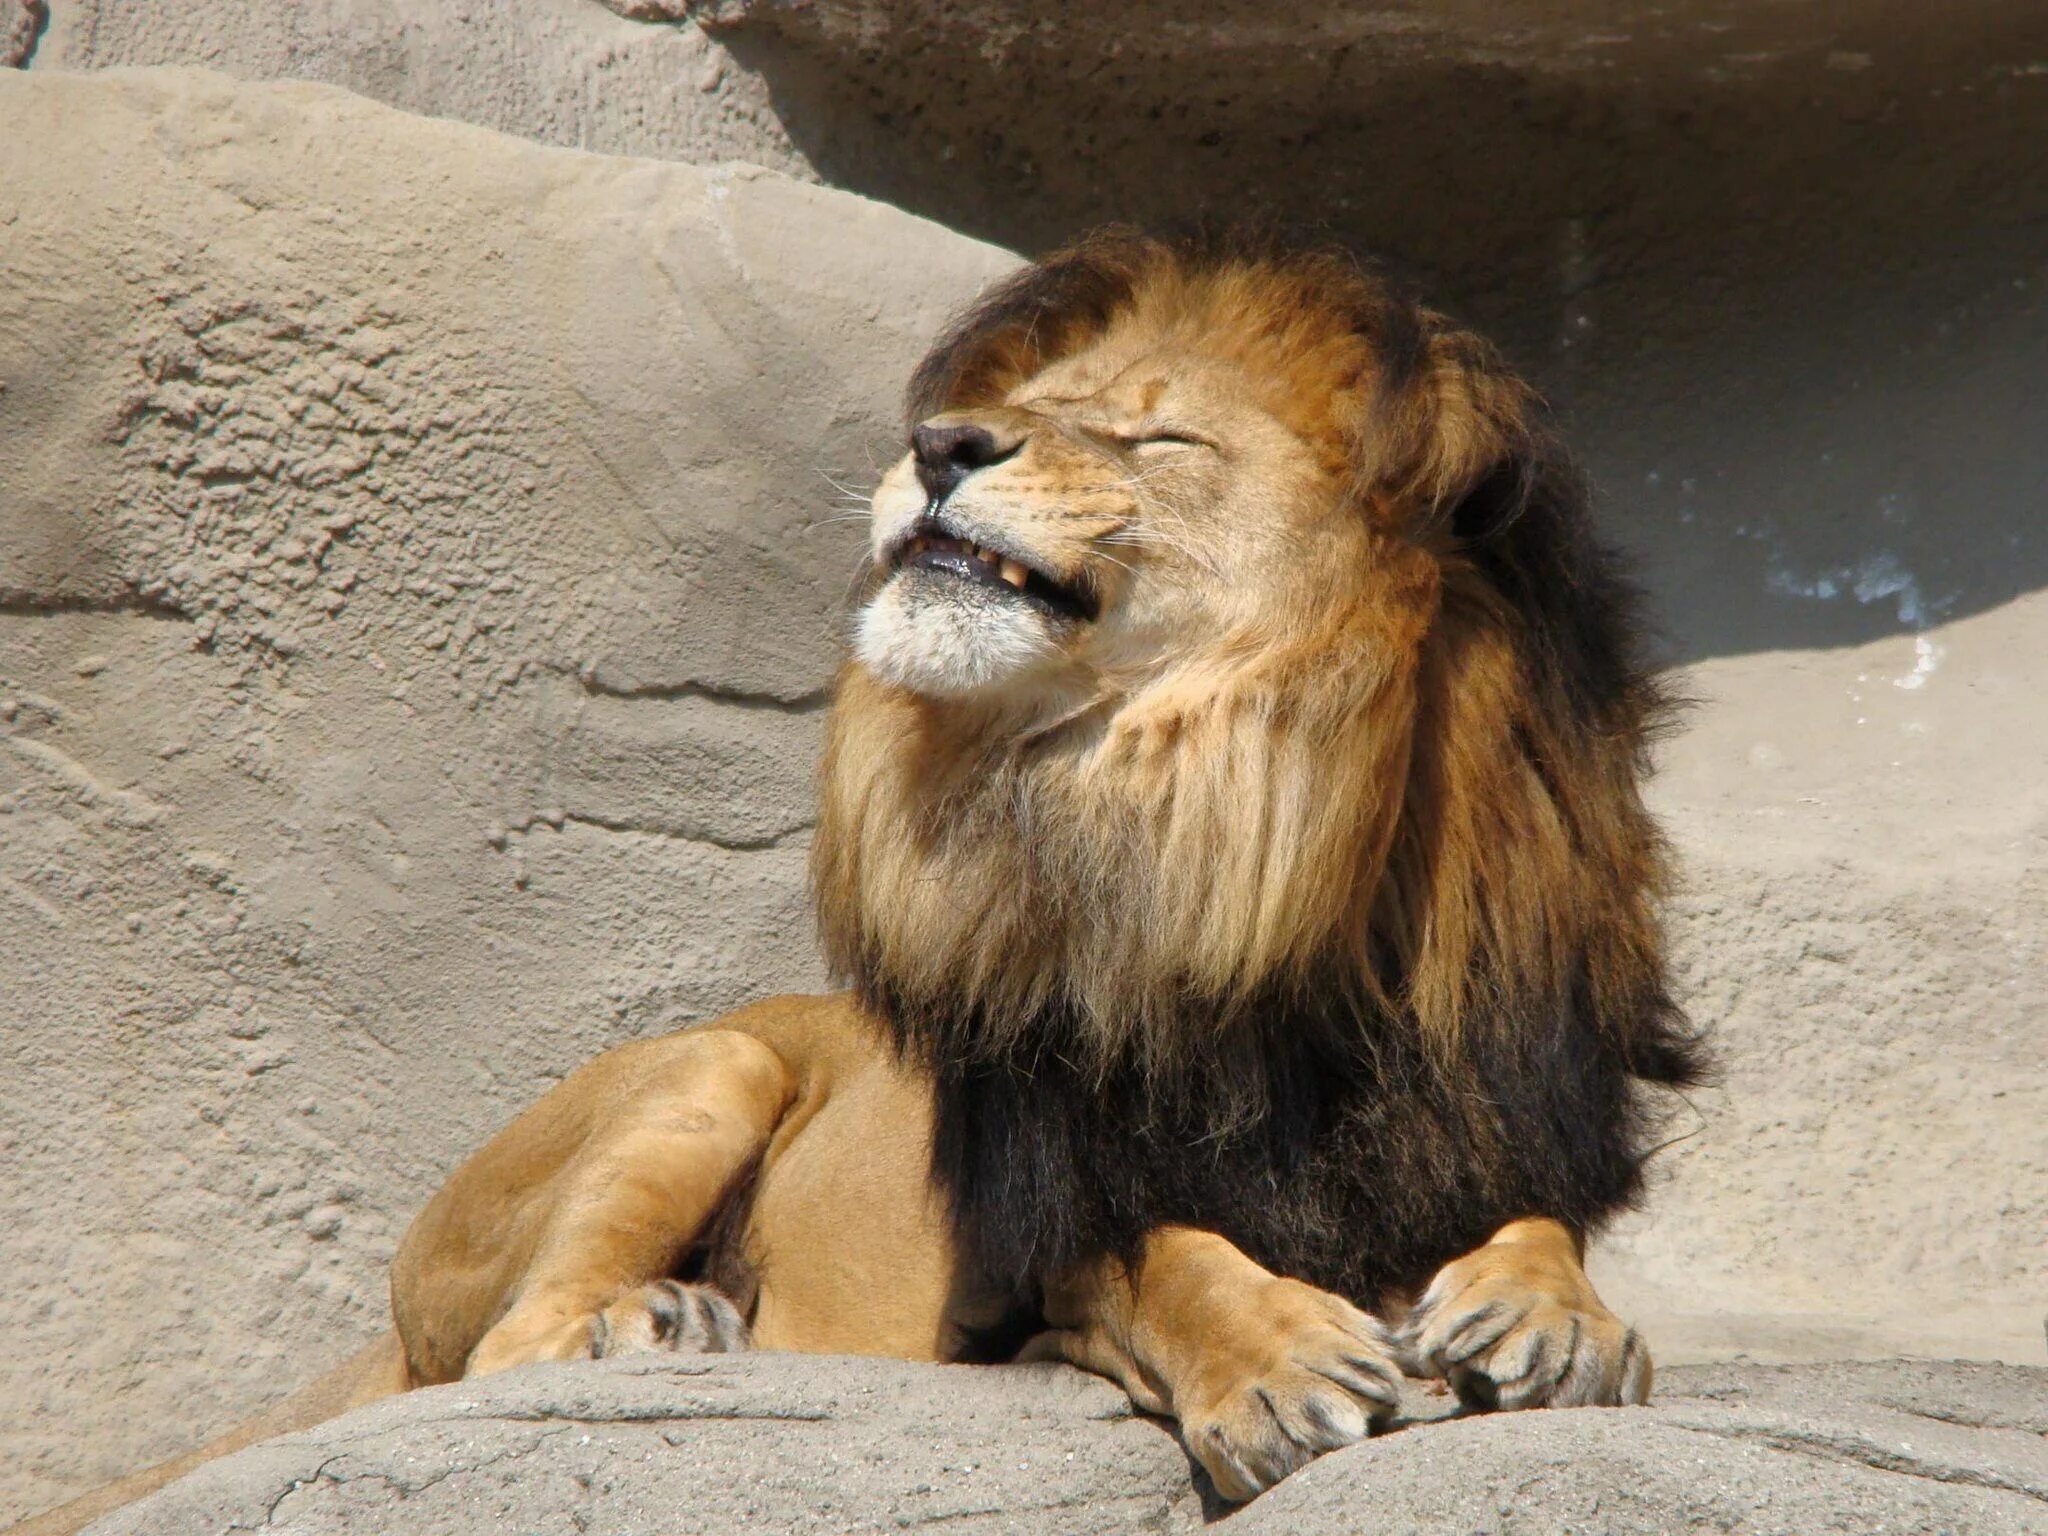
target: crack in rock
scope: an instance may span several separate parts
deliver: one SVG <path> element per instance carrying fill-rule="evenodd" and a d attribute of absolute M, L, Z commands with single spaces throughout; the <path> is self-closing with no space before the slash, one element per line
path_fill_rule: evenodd
<path fill-rule="evenodd" d="M 507 829 L 510 833 L 524 836 L 541 827 L 558 831 L 567 826 L 576 826 L 621 836 L 634 836 L 736 852 L 755 852 L 775 850 L 811 831 L 815 823 L 809 819 L 775 832 L 747 837 L 718 835 L 706 832 L 684 832 L 623 819 L 603 817 L 585 812 L 548 812 L 513 824 Z"/>
<path fill-rule="evenodd" d="M 1694 1423 L 1677 1426 L 1687 1431 L 1739 1443 L 1757 1443 L 1778 1451 L 1833 1463 L 1862 1466 L 1872 1470 L 1943 1484 L 1969 1486 L 2023 1497 L 2048 1504 L 2048 1491 L 2037 1489 L 1996 1472 L 1930 1462 L 1884 1448 L 1867 1440 L 1799 1431 L 1776 1426 L 1710 1426 Z"/>
<path fill-rule="evenodd" d="M 743 710 L 755 710 L 798 716 L 814 714 L 829 706 L 833 691 L 828 685 L 789 696 L 692 680 L 679 683 L 614 683 L 587 669 L 577 675 L 580 688 L 594 696 L 630 700 L 660 700 L 701 699 Z"/>
<path fill-rule="evenodd" d="M 25 590 L 0 588 L 0 617 L 49 618 L 81 614 L 90 615 L 130 615 L 156 620 L 192 623 L 191 615 L 165 598 L 132 589 L 107 596 L 39 593 Z"/>

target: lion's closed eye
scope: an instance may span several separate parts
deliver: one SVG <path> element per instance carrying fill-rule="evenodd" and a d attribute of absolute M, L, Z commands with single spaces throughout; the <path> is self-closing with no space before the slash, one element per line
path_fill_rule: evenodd
<path fill-rule="evenodd" d="M 1174 426 L 1146 427 L 1130 434 L 1117 434 L 1116 439 L 1120 446 L 1133 450 L 1153 448 L 1195 448 L 1215 450 L 1218 446 L 1213 440 L 1185 427 Z"/>

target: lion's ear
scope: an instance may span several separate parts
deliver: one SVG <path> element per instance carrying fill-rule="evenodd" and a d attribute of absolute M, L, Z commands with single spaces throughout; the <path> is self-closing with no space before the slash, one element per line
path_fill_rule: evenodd
<path fill-rule="evenodd" d="M 1483 544 L 1503 533 L 1524 515 L 1536 495 L 1544 468 L 1535 452 L 1514 450 L 1482 473 L 1469 490 L 1454 500 L 1444 521 L 1454 539 L 1462 546 Z"/>
<path fill-rule="evenodd" d="M 1638 732 L 1658 713 L 1654 688 L 1643 681 L 1636 594 L 1594 535 L 1587 483 L 1547 421 L 1539 397 L 1511 373 L 1492 347 L 1467 332 L 1445 328 L 1430 335 L 1427 365 L 1416 380 L 1420 425 L 1414 495 L 1421 509 L 1420 534 L 1449 547 L 1461 580 L 1480 582 L 1515 620 L 1513 630 L 1527 678 L 1537 685 L 1557 684 L 1577 709 L 1589 708 L 1609 726 L 1624 718 Z"/>
<path fill-rule="evenodd" d="M 1445 534 L 1461 545 L 1483 543 L 1515 523 L 1555 477 L 1563 456 L 1540 424 L 1540 401 L 1484 339 L 1428 315 L 1421 359 L 1404 392 L 1408 443 L 1400 492 L 1415 507 L 1419 532 Z"/>

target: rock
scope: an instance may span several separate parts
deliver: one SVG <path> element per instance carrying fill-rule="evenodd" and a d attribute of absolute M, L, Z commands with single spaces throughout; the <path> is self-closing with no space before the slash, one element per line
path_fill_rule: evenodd
<path fill-rule="evenodd" d="M 2048 8 L 2029 0 L 1909 7 L 1867 0 L 1497 0 L 1483 4 L 1274 6 L 1269 0 L 1014 0 L 615 0 L 654 21 L 626 20 L 595 0 L 338 0 L 266 7 L 241 0 L 62 0 L 35 68 L 197 63 L 253 79 L 316 77 L 400 106 L 574 147 L 702 161 L 736 156 L 859 191 L 1000 244 L 1033 252 L 1107 218 L 1171 224 L 1259 213 L 1330 228 L 1427 281 L 1433 298 L 1478 320 L 1558 403 L 1609 500 L 1611 527 L 1642 555 L 1678 658 L 1857 644 L 1994 607 L 2048 585 L 2038 488 L 2048 476 L 2048 302 L 2037 235 L 2048 216 Z"/>
<path fill-rule="evenodd" d="M 810 178 L 808 160 L 783 130 L 766 80 L 695 26 L 646 25 L 655 15 L 615 14 L 593 0 L 325 0 L 317 6 L 268 6 L 216 0 L 59 0 L 33 57 L 34 68 L 76 71 L 173 64 L 207 67 L 248 80 L 306 80 L 339 86 L 410 111 L 465 121 L 558 146 L 707 163 L 738 159 Z M 23 0 L 0 0 L 1 19 Z"/>
<path fill-rule="evenodd" d="M 1644 1322 L 1662 1359 L 1821 1359 L 1909 1352 L 2041 1363 L 2048 1269 L 2048 1074 L 2038 1002 L 2048 981 L 2048 778 L 2025 765 L 2048 760 L 2048 592 L 1991 611 L 1858 647 L 1717 658 L 1680 673 L 1674 686 L 1697 701 L 1663 752 L 1650 798 L 1674 839 L 1681 881 L 1670 908 L 1680 991 L 1693 1018 L 1713 1032 L 1722 1078 L 1672 1115 L 1645 1212 L 1622 1222 L 1598 1251 L 1594 1274 L 1613 1305 Z"/>
<path fill-rule="evenodd" d="M 1889 1536 L 2039 1531 L 2048 1514 L 2048 1370 L 1914 1361 L 1786 1367 L 1686 1368 L 1665 1373 L 1652 1408 L 1500 1414 L 1421 1427 L 1359 1446 L 1306 1468 L 1229 1522 L 1247 1536 L 1332 1536 L 1366 1529 L 1426 1533 L 1599 1531 L 1605 1536 L 1664 1536 L 1685 1530 L 1742 1533 L 1885 1532 Z"/>
<path fill-rule="evenodd" d="M 0 73 L 0 1025 L 0 1263 L 15 1277 L 0 1305 L 0 1351 L 1 1521 L 183 1447 L 201 1426 L 238 1418 L 383 1326 L 385 1266 L 402 1225 L 458 1157 L 577 1063 L 609 1044 L 819 981 L 802 886 L 818 726 L 864 536 L 832 482 L 867 484 L 897 441 L 901 382 L 944 316 L 1013 258 L 895 211 L 742 166 L 711 170 L 585 156 L 403 114 L 321 86 L 249 86 L 186 71 L 78 76 Z"/>
<path fill-rule="evenodd" d="M 32 59 L 48 20 L 47 0 L 0 0 L 0 68 L 23 68 Z"/>
<path fill-rule="evenodd" d="M 245 1522 L 280 1532 L 406 1532 L 410 1536 L 579 1528 L 586 1532 L 838 1534 L 916 1526 L 944 1531 L 1195 1531 L 1202 1512 L 1179 1444 L 1157 1424 L 1134 1417 L 1120 1389 L 1063 1367 L 986 1369 L 764 1354 L 728 1361 L 647 1357 L 566 1368 L 528 1367 L 483 1382 L 413 1393 L 221 1461 L 90 1528 L 98 1536 L 200 1536 Z"/>
<path fill-rule="evenodd" d="M 1213 1502 L 1165 1426 L 1132 1415 L 1120 1390 L 1065 1367 L 935 1367 L 876 1361 L 760 1355 L 725 1359 L 647 1358 L 542 1368 L 411 1394 L 216 1463 L 90 1528 L 95 1536 L 205 1536 L 259 1526 L 280 1536 L 473 1536 L 473 1532 L 575 1528 L 587 1536 L 885 1531 L 1102 1533 L 1212 1530 L 1330 1536 L 1362 1530 L 1437 1533 L 1592 1530 L 1659 1536 L 1685 1529 L 1768 1534 L 1833 1530 L 1985 1536 L 2038 1531 L 2048 1511 L 2048 1370 L 1908 1362 L 1866 1366 L 1694 1368 L 1671 1372 L 1651 1409 L 1536 1412 L 1444 1420 L 1445 1400 L 1413 1391 L 1403 1428 L 1319 1461 L 1236 1513 Z"/>

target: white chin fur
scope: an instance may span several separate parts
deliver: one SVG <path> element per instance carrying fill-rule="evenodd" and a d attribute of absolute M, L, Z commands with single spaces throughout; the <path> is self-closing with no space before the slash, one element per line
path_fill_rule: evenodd
<path fill-rule="evenodd" d="M 881 680 L 931 697 L 966 697 L 988 693 L 1038 670 L 1057 655 L 1044 621 L 1021 604 L 973 597 L 908 597 L 901 578 L 892 581 L 859 612 L 854 647 L 857 659 Z"/>

